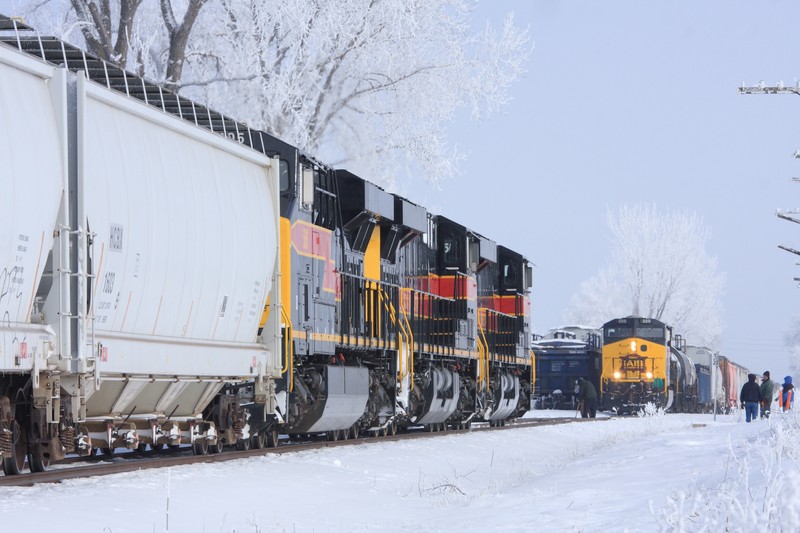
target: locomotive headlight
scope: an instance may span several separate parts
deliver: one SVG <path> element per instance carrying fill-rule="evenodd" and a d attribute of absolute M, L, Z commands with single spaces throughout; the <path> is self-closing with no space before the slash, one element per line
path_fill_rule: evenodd
<path fill-rule="evenodd" d="M 647 371 L 646 376 L 648 379 L 652 379 L 653 378 L 653 374 L 652 372 L 648 372 Z"/>
<path fill-rule="evenodd" d="M 615 371 L 613 375 L 615 379 L 619 379 L 621 377 L 621 373 L 619 371 Z"/>
<path fill-rule="evenodd" d="M 636 346 L 636 341 L 631 341 L 630 346 L 631 352 L 636 352 L 637 344 Z"/>

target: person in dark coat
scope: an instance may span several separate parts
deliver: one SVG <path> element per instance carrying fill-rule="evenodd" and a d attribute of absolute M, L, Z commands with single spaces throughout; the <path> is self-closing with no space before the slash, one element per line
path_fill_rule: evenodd
<path fill-rule="evenodd" d="M 746 413 L 746 422 L 750 422 L 757 417 L 758 407 L 762 399 L 761 389 L 756 382 L 756 374 L 748 374 L 748 382 L 742 387 L 740 395 L 740 401 Z"/>
<path fill-rule="evenodd" d="M 595 387 L 590 381 L 583 378 L 579 378 L 578 383 L 579 390 L 578 393 L 578 397 L 580 404 L 582 418 L 595 418 L 597 409 L 597 395 Z"/>
<path fill-rule="evenodd" d="M 773 401 L 775 389 L 775 384 L 770 380 L 770 371 L 765 371 L 762 376 L 762 382 L 760 386 L 762 397 L 760 408 L 760 418 L 768 418 L 770 413 L 772 401 Z"/>

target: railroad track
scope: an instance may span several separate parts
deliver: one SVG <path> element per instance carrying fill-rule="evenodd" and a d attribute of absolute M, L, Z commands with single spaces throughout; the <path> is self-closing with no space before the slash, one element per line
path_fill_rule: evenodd
<path fill-rule="evenodd" d="M 132 452 L 109 456 L 69 457 L 62 461 L 52 464 L 48 471 L 10 476 L 0 475 L 0 486 L 30 486 L 41 483 L 57 483 L 65 480 L 92 477 L 150 469 L 184 465 L 222 462 L 251 457 L 298 452 L 317 449 L 424 438 L 484 431 L 493 431 L 601 420 L 605 419 L 556 418 L 548 419 L 523 419 L 501 426 L 493 427 L 486 423 L 475 423 L 471 429 L 451 430 L 440 433 L 414 429 L 391 436 L 378 437 L 374 436 L 338 441 L 317 440 L 297 442 L 283 440 L 278 447 L 240 451 L 228 448 L 222 453 L 203 455 L 193 455 L 190 445 L 178 449 L 144 454 Z"/>

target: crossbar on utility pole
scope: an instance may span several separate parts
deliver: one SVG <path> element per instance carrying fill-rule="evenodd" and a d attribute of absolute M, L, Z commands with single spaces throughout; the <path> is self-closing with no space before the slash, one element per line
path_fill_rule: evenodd
<path fill-rule="evenodd" d="M 780 211 L 775 214 L 779 217 L 779 218 L 800 224 L 800 220 L 789 215 L 796 214 L 798 213 L 796 213 L 780 212 Z"/>
<path fill-rule="evenodd" d="M 778 82 L 778 84 L 774 86 L 767 86 L 762 80 L 758 85 L 752 86 L 745 86 L 744 83 L 738 89 L 741 94 L 793 94 L 800 95 L 800 81 L 796 87 L 790 87 L 784 86 L 782 81 Z"/>
<path fill-rule="evenodd" d="M 800 251 L 782 245 L 778 245 L 779 248 L 794 254 L 800 256 Z"/>

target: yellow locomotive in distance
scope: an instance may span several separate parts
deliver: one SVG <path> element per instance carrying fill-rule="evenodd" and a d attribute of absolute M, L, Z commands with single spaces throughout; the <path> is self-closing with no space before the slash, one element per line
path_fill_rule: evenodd
<path fill-rule="evenodd" d="M 677 345 L 684 341 L 680 336 L 673 337 L 672 328 L 659 320 L 634 316 L 611 320 L 603 325 L 602 373 L 601 378 L 601 409 L 621 414 L 637 413 L 648 402 L 657 406 L 680 411 L 693 410 L 690 405 L 696 405 L 697 381 L 694 365 Z"/>

